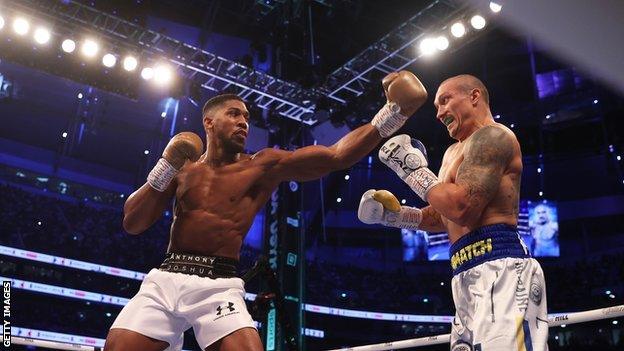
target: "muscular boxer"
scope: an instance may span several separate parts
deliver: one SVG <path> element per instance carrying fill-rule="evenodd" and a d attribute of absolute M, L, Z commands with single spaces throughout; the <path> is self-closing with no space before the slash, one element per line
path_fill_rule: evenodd
<path fill-rule="evenodd" d="M 554 221 L 551 221 L 547 206 L 540 204 L 534 208 L 535 220 L 530 222 L 529 226 L 533 240 L 533 248 L 532 253 L 536 256 L 559 256 L 558 233 L 558 223 Z"/>
<path fill-rule="evenodd" d="M 251 156 L 243 153 L 249 129 L 249 113 L 243 101 L 237 95 L 225 94 L 210 99 L 203 108 L 203 122 L 208 146 L 204 153 L 202 140 L 194 133 L 181 133 L 172 138 L 154 169 L 150 173 L 145 184 L 131 195 L 125 203 L 123 225 L 130 234 L 140 234 L 160 218 L 171 199 L 175 198 L 174 215 L 167 257 L 160 268 L 151 270 L 143 282 L 139 292 L 123 309 L 113 324 L 106 341 L 105 350 L 180 350 L 183 332 L 192 326 L 199 345 L 205 350 L 262 350 L 261 341 L 245 305 L 243 281 L 234 276 L 241 246 L 256 214 L 265 204 L 280 182 L 289 180 L 302 181 L 317 179 L 333 171 L 349 167 L 369 153 L 383 138 L 391 136 L 426 101 L 427 93 L 419 80 L 408 71 L 389 74 L 382 82 L 388 101 L 371 122 L 349 133 L 332 146 L 310 146 L 291 151 L 267 148 Z"/>
<path fill-rule="evenodd" d="M 490 111 L 488 91 L 480 80 L 471 75 L 459 75 L 446 80 L 439 86 L 434 103 L 437 109 L 437 118 L 447 129 L 451 137 L 458 141 L 446 150 L 438 177 L 427 168 L 426 152 L 423 144 L 405 135 L 394 136 L 381 147 L 379 154 L 381 161 L 396 172 L 405 183 L 430 205 L 422 209 L 401 206 L 393 195 L 386 191 L 369 190 L 363 195 L 358 212 L 359 218 L 366 223 L 379 223 L 390 226 L 438 232 L 447 231 L 451 242 L 450 255 L 453 270 L 452 289 L 456 313 L 452 326 L 451 350 L 535 350 L 547 350 L 548 327 L 544 277 L 540 264 L 531 257 L 517 230 L 517 221 L 522 161 L 520 146 L 513 132 L 501 124 L 495 122 Z"/>

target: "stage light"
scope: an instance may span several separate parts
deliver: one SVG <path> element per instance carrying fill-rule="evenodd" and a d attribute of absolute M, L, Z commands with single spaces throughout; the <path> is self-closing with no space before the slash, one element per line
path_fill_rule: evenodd
<path fill-rule="evenodd" d="M 349 180 L 350 179 L 350 175 L 346 174 L 348 175 L 345 175 L 344 178 L 345 180 Z"/>
<path fill-rule="evenodd" d="M 82 99 L 83 98 L 83 94 L 82 93 L 78 93 L 77 97 L 79 98 L 77 99 Z"/>
<path fill-rule="evenodd" d="M 24 35 L 29 31 L 30 25 L 28 21 L 26 19 L 22 18 L 16 18 L 13 23 L 13 28 L 15 32 L 19 35 Z"/>
<path fill-rule="evenodd" d="M 436 48 L 436 43 L 434 39 L 428 38 L 424 38 L 421 42 L 419 47 L 422 54 L 427 56 L 432 54 L 435 52 Z"/>
<path fill-rule="evenodd" d="M 1 15 L 0 18 L 0 29 L 2 29 L 4 27 L 5 21 L 3 17 Z"/>
<path fill-rule="evenodd" d="M 336 200 L 337 203 L 340 203 L 342 200 L 339 196 Z"/>
<path fill-rule="evenodd" d="M 149 154 L 149 150 L 144 150 L 144 154 L 147 155 Z"/>
<path fill-rule="evenodd" d="M 75 50 L 76 46 L 76 42 L 70 39 L 65 39 L 62 43 L 61 47 L 64 52 L 71 53 Z"/>
<path fill-rule="evenodd" d="M 110 68 L 114 66 L 115 66 L 117 58 L 112 54 L 108 53 L 107 54 L 103 56 L 102 61 L 103 65 Z"/>
<path fill-rule="evenodd" d="M 448 39 L 444 36 L 440 36 L 435 39 L 436 44 L 436 48 L 441 51 L 445 50 L 449 47 L 449 43 Z"/>
<path fill-rule="evenodd" d="M 35 41 L 39 44 L 46 44 L 50 39 L 51 35 L 49 30 L 41 27 L 36 29 L 34 33 L 34 37 Z"/>
<path fill-rule="evenodd" d="M 63 132 L 62 134 L 62 138 L 66 138 L 68 134 L 67 132 Z"/>
<path fill-rule="evenodd" d="M 97 43 L 91 40 L 85 40 L 83 44 L 82 45 L 82 54 L 88 57 L 94 57 L 97 53 L 99 51 L 99 47 Z"/>
<path fill-rule="evenodd" d="M 163 85 L 171 81 L 172 75 L 172 71 L 170 70 L 172 69 L 167 66 L 163 65 L 158 65 L 154 70 L 154 78 L 156 82 L 162 85 Z"/>
<path fill-rule="evenodd" d="M 466 29 L 464 25 L 460 22 L 455 22 L 451 27 L 451 33 L 454 37 L 459 38 L 465 35 L 466 31 Z"/>
<path fill-rule="evenodd" d="M 495 2 L 490 2 L 489 5 L 491 11 L 495 13 L 497 13 L 501 11 L 502 7 L 503 6 Z"/>
<path fill-rule="evenodd" d="M 166 118 L 167 114 L 166 112 L 162 112 L 161 115 L 162 118 Z"/>
<path fill-rule="evenodd" d="M 476 15 L 471 18 L 470 22 L 473 28 L 479 30 L 484 28 L 486 24 L 486 20 L 481 16 L 480 15 Z"/>
<path fill-rule="evenodd" d="M 123 64 L 123 66 L 126 71 L 131 71 L 135 70 L 138 64 L 137 59 L 132 56 L 128 56 L 124 59 Z"/>
<path fill-rule="evenodd" d="M 141 73 L 141 77 L 146 80 L 149 80 L 153 78 L 154 74 L 154 70 L 150 67 L 146 67 L 142 69 Z"/>
<path fill-rule="evenodd" d="M 406 199 L 402 199 L 401 202 L 401 204 L 406 204 Z"/>

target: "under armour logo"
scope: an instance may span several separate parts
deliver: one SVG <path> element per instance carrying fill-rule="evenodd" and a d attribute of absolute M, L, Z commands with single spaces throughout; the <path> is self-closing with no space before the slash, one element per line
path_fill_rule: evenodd
<path fill-rule="evenodd" d="M 234 306 L 234 303 L 230 302 L 228 302 L 228 305 L 224 307 L 223 307 L 219 305 L 217 308 L 217 314 L 215 315 L 221 315 L 222 311 L 222 310 L 227 308 L 230 311 L 228 312 L 232 312 L 236 309 L 232 306 Z"/>

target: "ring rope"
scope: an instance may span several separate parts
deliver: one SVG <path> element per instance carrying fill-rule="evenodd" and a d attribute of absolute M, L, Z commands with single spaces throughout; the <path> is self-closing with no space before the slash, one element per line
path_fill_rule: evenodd
<path fill-rule="evenodd" d="M 566 324 L 573 324 L 612 318 L 624 316 L 624 304 L 610 307 L 573 313 L 565 314 L 555 314 L 549 317 L 548 327 L 554 327 Z M 328 350 L 331 351 L 372 351 L 393 350 L 407 348 L 450 343 L 450 334 L 442 334 L 434 336 L 425 337 L 368 345 Z"/>
<path fill-rule="evenodd" d="M 616 306 L 566 314 L 555 314 L 549 317 L 549 327 L 554 327 L 566 324 L 574 324 L 624 316 L 624 305 L 616 305 Z M 450 334 L 442 334 L 433 336 L 375 344 L 353 347 L 329 350 L 332 351 L 376 351 L 389 350 L 432 345 L 443 344 L 450 342 Z M 44 347 L 57 350 L 94 351 L 100 351 L 104 348 L 70 343 L 66 343 L 62 342 L 12 336 L 11 339 L 12 344 Z"/>

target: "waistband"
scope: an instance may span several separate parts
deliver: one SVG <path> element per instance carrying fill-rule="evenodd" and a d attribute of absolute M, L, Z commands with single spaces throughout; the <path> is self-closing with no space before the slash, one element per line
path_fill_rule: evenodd
<path fill-rule="evenodd" d="M 466 234 L 450 246 L 450 260 L 454 276 L 466 270 L 485 262 L 501 258 L 529 258 L 531 257 L 526 246 L 520 237 L 516 226 L 505 224 L 494 224 L 478 228 Z"/>
<path fill-rule="evenodd" d="M 213 278 L 231 278 L 237 276 L 237 267 L 238 261 L 232 258 L 216 256 L 207 256 L 179 253 L 167 253 L 165 259 L 159 268 L 162 271 L 177 273 L 181 273 L 203 277 Z"/>

